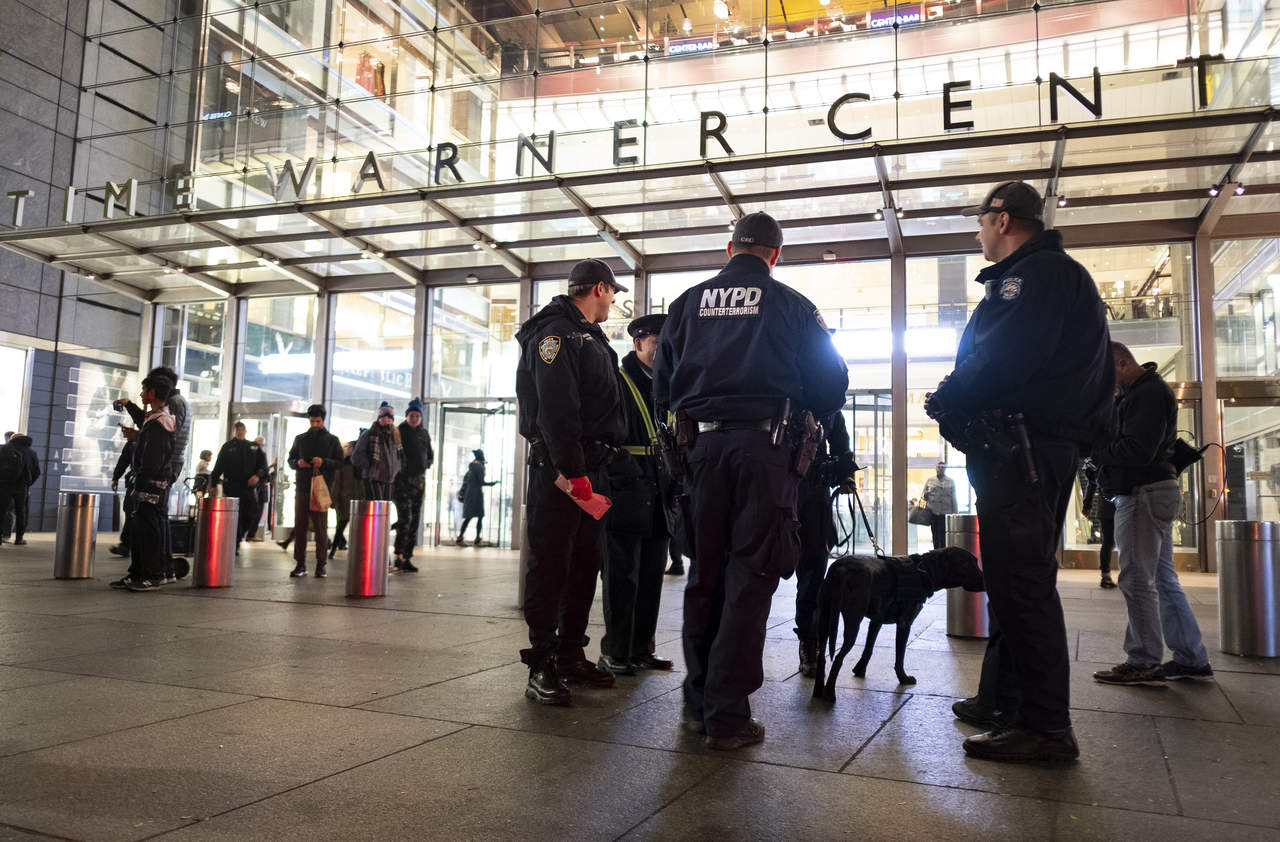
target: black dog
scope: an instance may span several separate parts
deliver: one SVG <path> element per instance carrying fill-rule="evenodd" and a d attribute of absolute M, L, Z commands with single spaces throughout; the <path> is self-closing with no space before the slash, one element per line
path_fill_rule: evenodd
<path fill-rule="evenodd" d="M 859 627 L 865 616 L 869 621 L 864 653 L 852 670 L 855 676 L 863 677 L 881 626 L 886 623 L 896 623 L 895 670 L 901 684 L 914 684 L 917 680 L 904 672 L 904 655 L 911 625 L 926 601 L 936 590 L 959 586 L 969 591 L 984 591 L 982 573 L 976 558 L 965 550 L 950 547 L 905 557 L 848 556 L 831 564 L 819 593 L 818 626 L 820 634 L 817 669 L 813 698 L 834 702 L 836 678 L 846 655 L 854 645 Z M 828 682 L 824 682 L 824 645 L 834 657 Z M 836 635 L 841 614 L 845 621 L 844 638 L 839 653 L 835 654 Z"/>

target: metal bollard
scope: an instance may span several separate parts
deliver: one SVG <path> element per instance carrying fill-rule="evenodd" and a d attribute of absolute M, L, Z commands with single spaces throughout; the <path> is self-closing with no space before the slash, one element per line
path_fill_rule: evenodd
<path fill-rule="evenodd" d="M 1280 522 L 1220 521 L 1217 525 L 1220 648 L 1224 652 L 1237 655 L 1261 657 L 1280 657 Z"/>
<path fill-rule="evenodd" d="M 92 578 L 98 525 L 99 495 L 94 493 L 72 492 L 59 493 L 59 503 L 56 530 L 54 577 L 58 579 Z"/>
<path fill-rule="evenodd" d="M 972 593 L 957 587 L 947 590 L 947 607 L 946 632 L 948 636 L 983 638 L 989 637 L 988 597 L 985 592 Z M 946 516 L 946 545 L 967 550 L 981 561 L 981 556 L 978 519 L 976 515 L 951 514 Z"/>
<path fill-rule="evenodd" d="M 210 497 L 203 498 L 196 529 L 196 538 L 192 571 L 192 587 L 220 588 L 230 586 L 236 548 L 239 508 L 239 499 L 235 497 Z"/>
<path fill-rule="evenodd" d="M 348 528 L 348 563 L 346 581 L 346 596 L 351 597 L 385 596 L 389 571 L 390 539 L 389 535 L 391 503 L 387 501 L 367 500 L 351 501 L 350 521 Z"/>

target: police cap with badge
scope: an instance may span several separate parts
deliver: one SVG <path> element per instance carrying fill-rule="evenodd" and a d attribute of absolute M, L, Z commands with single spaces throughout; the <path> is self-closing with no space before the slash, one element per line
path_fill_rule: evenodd
<path fill-rule="evenodd" d="M 667 317 L 666 313 L 657 313 L 639 317 L 630 322 L 627 327 L 627 334 L 634 339 L 640 339 L 646 336 L 656 336 L 660 334 L 664 323 Z"/>
<path fill-rule="evenodd" d="M 997 185 L 990 190 L 982 204 L 965 208 L 961 213 L 965 216 L 980 216 L 986 213 L 1007 213 L 1013 218 L 1043 224 L 1043 200 L 1036 189 L 1022 181 L 1008 181 Z M 1021 277 L 1012 276 L 987 282 L 986 297 L 1010 301 L 1017 299 L 1022 294 L 1023 281 Z"/>
<path fill-rule="evenodd" d="M 579 262 L 571 269 L 568 280 L 568 290 L 571 295 L 580 295 L 598 283 L 605 283 L 618 292 L 628 292 L 629 288 L 617 281 L 612 270 L 607 263 L 598 259 L 590 258 Z"/>

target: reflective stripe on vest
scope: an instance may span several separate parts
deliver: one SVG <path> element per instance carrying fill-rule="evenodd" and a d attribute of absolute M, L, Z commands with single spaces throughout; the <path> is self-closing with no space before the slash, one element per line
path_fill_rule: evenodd
<path fill-rule="evenodd" d="M 633 455 L 650 455 L 657 452 L 658 448 L 657 432 L 647 404 L 638 388 L 623 368 L 619 366 L 619 372 L 628 387 L 641 415 L 649 441 L 649 445 L 625 445 L 621 448 L 626 452 Z"/>

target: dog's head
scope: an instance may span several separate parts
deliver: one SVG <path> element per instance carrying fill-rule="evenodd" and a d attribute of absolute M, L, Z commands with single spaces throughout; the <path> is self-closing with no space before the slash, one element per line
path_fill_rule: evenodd
<path fill-rule="evenodd" d="M 960 587 L 969 592 L 981 592 L 985 590 L 983 575 L 976 557 L 967 551 L 956 547 L 949 547 L 923 553 L 919 559 L 921 565 L 928 571 L 934 588 L 941 589 Z"/>

